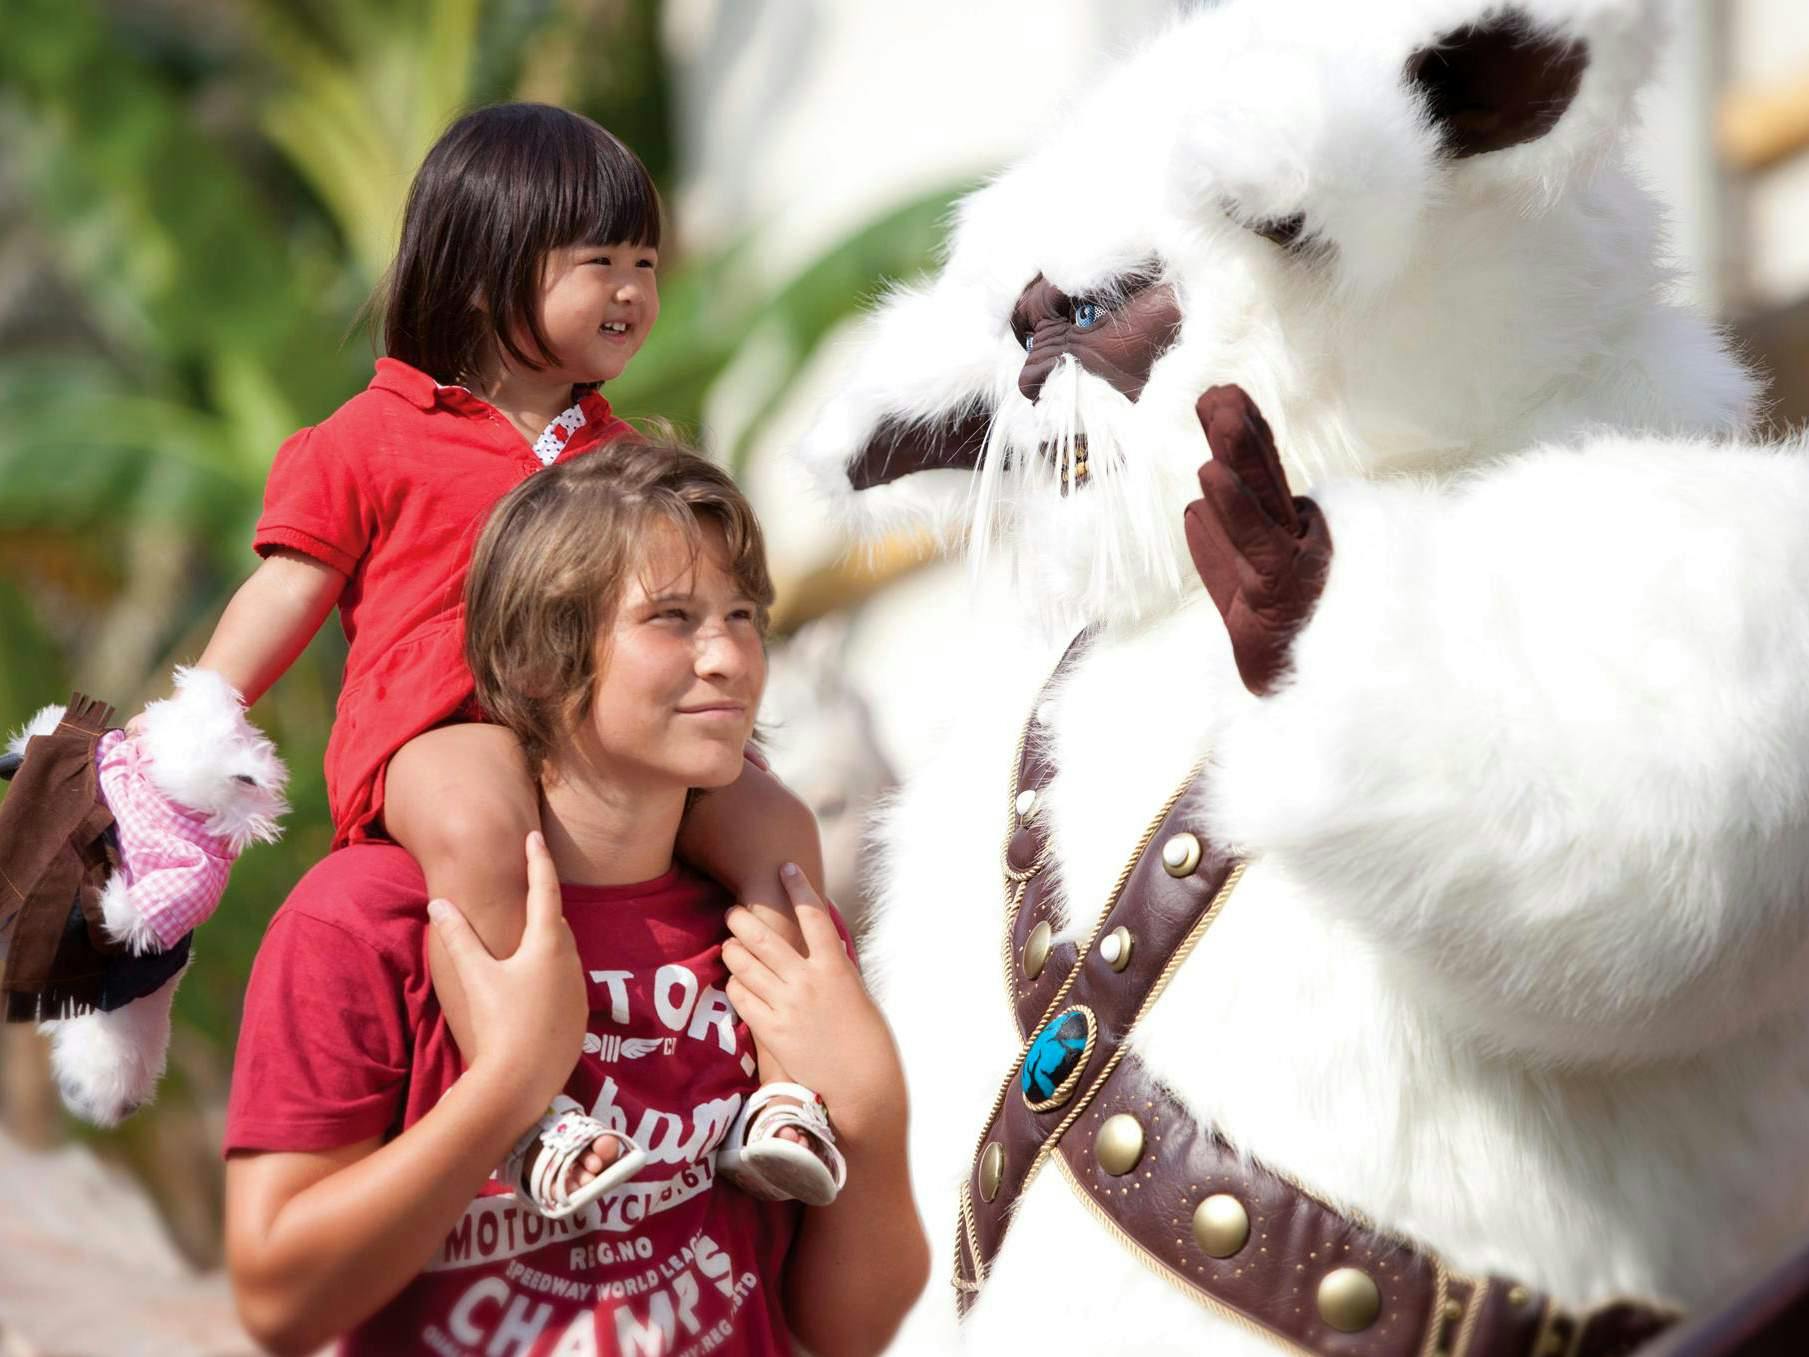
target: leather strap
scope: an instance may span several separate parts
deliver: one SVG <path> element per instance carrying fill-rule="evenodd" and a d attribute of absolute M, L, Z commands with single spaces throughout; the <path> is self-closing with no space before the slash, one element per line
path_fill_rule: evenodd
<path fill-rule="evenodd" d="M 1055 771 L 1042 711 L 1085 641 L 1073 642 L 1040 696 L 1020 744 L 1003 862 L 1007 897 L 1004 961 L 1008 995 L 1023 1046 L 993 1105 L 961 1197 L 954 1281 L 959 1312 L 970 1310 L 1007 1231 L 1016 1199 L 1034 1175 L 1053 1161 L 1114 1235 L 1210 1311 L 1300 1352 L 1349 1357 L 1618 1357 L 1673 1323 L 1675 1315 L 1628 1302 L 1572 1316 L 1543 1294 L 1505 1279 L 1455 1275 L 1428 1249 L 1333 1208 L 1300 1185 L 1240 1154 L 1159 1084 L 1125 1042 L 1233 893 L 1243 869 L 1206 835 L 1203 784 L 1197 767 L 1152 823 L 1090 932 L 1080 940 L 1039 945 L 1038 926 L 1053 926 L 1051 853 L 1043 802 Z M 1320 1287 L 1330 1273 L 1357 1268 L 1373 1282 L 1381 1303 L 1373 1321 L 1352 1333 L 1332 1326 L 1319 1308 Z M 1207 1198 L 1234 1198 L 1248 1220 L 1247 1238 L 1225 1257 L 1210 1256 L 1194 1232 L 1194 1213 Z M 1123 1115 L 1140 1127 L 1143 1148 L 1133 1164 L 1102 1162 L 1099 1136 L 1109 1119 Z"/>

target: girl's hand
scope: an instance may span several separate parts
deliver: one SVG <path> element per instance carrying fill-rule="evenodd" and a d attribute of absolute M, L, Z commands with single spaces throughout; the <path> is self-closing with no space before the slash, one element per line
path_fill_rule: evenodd
<path fill-rule="evenodd" d="M 906 1110 L 902 1069 L 889 1028 L 864 986 L 826 905 L 795 865 L 787 863 L 780 877 L 796 913 L 806 949 L 803 953 L 746 908 L 734 907 L 726 917 L 732 936 L 724 945 L 723 956 L 731 975 L 725 992 L 760 1042 L 792 1079 L 813 1089 L 827 1104 L 840 1140 L 857 1151 L 882 1138 L 902 1140 Z"/>
<path fill-rule="evenodd" d="M 584 977 L 572 932 L 563 917 L 559 880 L 540 832 L 527 836 L 528 889 L 525 926 L 518 948 L 508 958 L 494 958 L 459 910 L 450 901 L 434 900 L 427 907 L 465 992 L 474 1037 L 467 1068 L 521 1107 L 521 1125 L 530 1123 L 563 1087 L 580 1057 L 589 1009 Z"/>

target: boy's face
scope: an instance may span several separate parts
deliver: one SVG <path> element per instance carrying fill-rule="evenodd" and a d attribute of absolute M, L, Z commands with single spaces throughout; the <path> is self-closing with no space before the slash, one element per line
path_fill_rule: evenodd
<path fill-rule="evenodd" d="M 618 243 L 564 247 L 550 252 L 543 266 L 539 321 L 557 365 L 549 374 L 581 385 L 618 378 L 640 348 L 658 315 L 657 250 L 647 246 Z"/>
<path fill-rule="evenodd" d="M 625 785 L 650 782 L 687 787 L 723 786 L 738 778 L 765 681 L 766 661 L 758 608 L 732 577 L 722 530 L 710 525 L 703 532 L 703 548 L 694 559 L 683 535 L 671 522 L 656 517 L 643 533 L 644 549 L 639 567 L 631 572 L 612 627 L 601 637 L 591 715 L 573 737 L 585 759 Z"/>

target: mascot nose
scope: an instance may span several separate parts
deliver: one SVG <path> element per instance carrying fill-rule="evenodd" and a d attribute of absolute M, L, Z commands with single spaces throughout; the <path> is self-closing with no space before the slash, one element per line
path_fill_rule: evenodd
<path fill-rule="evenodd" d="M 1060 361 L 1062 356 L 1052 334 L 1043 341 L 1047 348 L 1039 353 L 1040 344 L 1032 348 L 1023 365 L 1018 381 L 1019 392 L 1033 405 L 1037 403 L 1045 383 Z"/>

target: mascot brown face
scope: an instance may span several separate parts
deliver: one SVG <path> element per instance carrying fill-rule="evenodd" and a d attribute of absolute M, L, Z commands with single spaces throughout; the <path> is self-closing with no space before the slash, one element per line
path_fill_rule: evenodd
<path fill-rule="evenodd" d="M 1010 314 L 1010 330 L 1025 354 L 1016 380 L 1017 391 L 1034 407 L 1051 376 L 1066 358 L 1134 403 L 1141 396 L 1155 361 L 1172 346 L 1181 323 L 1180 308 L 1172 288 L 1159 283 L 1154 268 L 1128 275 L 1119 287 L 1071 297 L 1040 274 L 1024 288 Z M 989 421 L 976 417 L 961 425 L 939 428 L 896 424 L 878 434 L 849 470 L 850 484 L 857 489 L 867 489 L 916 470 L 976 464 Z M 1083 430 L 1068 442 L 1044 443 L 1038 452 L 1058 468 L 1064 493 L 1088 478 L 1087 440 Z"/>
<path fill-rule="evenodd" d="M 1281 37 L 1277 12 L 1233 2 L 1187 24 L 1102 82 L 1042 148 L 961 205 L 946 265 L 928 285 L 898 290 L 874 318 L 856 370 L 804 450 L 826 486 L 872 521 L 924 521 L 964 539 L 977 558 L 1006 555 L 1044 613 L 1067 621 L 1166 608 L 1197 586 L 1178 527 L 1206 449 L 1192 409 L 1202 390 L 1231 381 L 1247 389 L 1274 425 L 1290 477 L 1302 488 L 1329 474 L 1439 473 L 1456 452 L 1508 429 L 1534 436 L 1543 394 L 1575 368 L 1563 319 L 1578 292 L 1601 284 L 1555 237 L 1551 204 L 1615 135 L 1648 53 L 1639 7 L 1601 3 L 1579 22 L 1527 9 L 1431 4 L 1373 13 L 1311 7 L 1315 38 Z"/>

